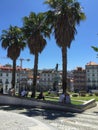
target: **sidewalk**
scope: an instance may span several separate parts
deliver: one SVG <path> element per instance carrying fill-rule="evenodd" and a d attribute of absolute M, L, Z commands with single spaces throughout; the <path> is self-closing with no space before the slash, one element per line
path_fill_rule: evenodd
<path fill-rule="evenodd" d="M 33 118 L 18 114 L 4 111 L 2 110 L 0 110 L 0 130 L 58 130 L 52 127 L 53 126 L 46 125 L 46 124 L 39 121 Z"/>

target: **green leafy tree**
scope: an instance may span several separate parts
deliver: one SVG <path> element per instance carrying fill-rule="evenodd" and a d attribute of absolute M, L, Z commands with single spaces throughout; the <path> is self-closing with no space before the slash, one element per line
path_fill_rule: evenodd
<path fill-rule="evenodd" d="M 8 30 L 3 30 L 2 33 L 1 38 L 0 40 L 2 41 L 1 44 L 2 48 L 6 49 L 7 51 L 7 57 L 8 57 L 13 61 L 13 65 L 12 78 L 12 87 L 15 88 L 15 80 L 16 66 L 16 61 L 17 59 L 20 55 L 21 50 L 23 50 L 25 46 L 25 43 L 22 32 L 20 28 L 16 26 L 12 27 L 14 26 L 10 26 Z"/>
<path fill-rule="evenodd" d="M 63 92 L 66 92 L 67 84 L 67 48 L 70 48 L 71 43 L 75 38 L 75 34 L 77 33 L 76 26 L 77 25 L 81 22 L 80 21 L 85 19 L 86 17 L 84 13 L 82 11 L 82 7 L 81 9 L 80 3 L 75 0 L 46 0 L 45 3 L 46 4 L 48 4 L 50 8 L 50 10 L 46 12 L 46 23 L 48 23 L 51 27 L 53 29 L 57 45 L 61 48 L 62 54 L 62 84 Z"/>
<path fill-rule="evenodd" d="M 35 58 L 34 59 L 34 66 L 33 81 L 32 91 L 34 95 L 32 96 L 35 97 L 36 93 L 37 77 L 38 65 L 38 61 L 39 53 L 41 53 L 45 47 L 46 45 L 46 39 L 44 38 L 48 37 L 48 38 L 50 37 L 50 33 L 51 31 L 48 27 L 45 22 L 44 13 L 35 14 L 34 12 L 31 12 L 29 16 L 28 17 L 24 17 L 23 20 L 23 29 L 24 35 L 27 40 L 27 43 L 31 54 L 33 54 Z"/>

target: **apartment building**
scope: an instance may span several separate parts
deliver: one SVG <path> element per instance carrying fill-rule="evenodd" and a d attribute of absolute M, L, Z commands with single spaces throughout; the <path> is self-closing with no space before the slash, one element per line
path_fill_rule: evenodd
<path fill-rule="evenodd" d="M 6 94 L 7 94 L 10 88 L 11 88 L 12 76 L 12 70 L 13 70 L 12 66 L 8 65 L 2 66 L 0 64 L 0 89 L 4 88 L 3 89 L 3 93 Z M 16 81 L 15 87 L 15 91 L 17 91 L 18 93 L 19 85 L 22 85 L 20 84 L 24 85 L 22 84 L 24 79 L 27 79 L 28 73 L 27 69 L 23 69 L 20 67 L 16 67 L 16 79 L 15 83 Z"/>
<path fill-rule="evenodd" d="M 86 69 L 86 85 L 88 89 L 98 89 L 98 64 L 97 64 L 94 62 L 91 62 L 87 63 L 85 67 Z"/>
<path fill-rule="evenodd" d="M 12 70 L 10 67 L 0 66 L 0 89 L 3 88 L 3 92 L 6 93 L 7 93 L 8 89 L 9 87 L 10 89 L 12 76 L 11 74 Z"/>
<path fill-rule="evenodd" d="M 81 68 L 83 67 L 78 67 L 74 70 L 73 71 L 73 79 L 74 91 L 86 90 L 86 73 L 85 69 Z"/>
<path fill-rule="evenodd" d="M 49 89 L 53 89 L 53 86 L 57 86 L 60 82 L 60 77 L 59 72 L 54 70 L 55 69 L 44 69 L 46 70 L 42 70 L 42 72 L 40 74 L 40 81 L 39 79 L 40 86 L 44 87 L 44 89 L 48 90 Z"/>
<path fill-rule="evenodd" d="M 83 67 L 78 67 L 75 69 L 71 71 L 68 71 L 67 76 L 67 85 L 68 90 L 73 91 L 87 90 L 92 89 L 98 89 L 98 64 L 97 64 L 93 62 L 90 62 L 85 65 L 85 69 L 81 68 Z M 37 81 L 37 86 L 38 90 L 42 89 L 45 90 L 54 89 L 54 87 L 58 87 L 61 88 L 62 84 L 62 71 L 57 71 L 54 69 L 44 69 L 42 70 L 38 70 Z M 32 87 L 33 79 L 33 69 L 24 69 L 18 66 L 16 68 L 16 81 L 15 90 L 17 91 L 19 90 L 19 86 L 23 88 L 29 87 L 30 88 Z M 6 65 L 4 66 L 0 65 L 0 89 L 3 88 L 3 93 L 6 94 L 8 93 L 9 88 L 11 88 L 12 72 L 12 66 Z"/>

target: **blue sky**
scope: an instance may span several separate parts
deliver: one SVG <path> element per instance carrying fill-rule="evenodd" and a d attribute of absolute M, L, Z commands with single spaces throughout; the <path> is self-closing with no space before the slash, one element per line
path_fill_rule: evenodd
<path fill-rule="evenodd" d="M 77 36 L 76 34 L 75 39 L 72 43 L 70 49 L 68 49 L 68 59 L 67 68 L 68 70 L 72 70 L 76 68 L 78 66 L 85 68 L 85 66 L 88 62 L 92 61 L 98 63 L 98 58 L 96 58 L 96 54 L 98 54 L 92 50 L 91 46 L 97 46 L 98 48 L 98 15 L 97 11 L 98 7 L 98 0 L 79 0 L 80 3 L 83 8 L 83 12 L 85 12 L 86 16 L 87 17 L 85 21 L 81 22 L 79 26 L 77 28 Z M 43 4 L 44 0 L 0 0 L 0 35 L 2 34 L 2 30 L 4 30 L 8 29 L 11 24 L 13 26 L 17 26 L 21 27 L 22 25 L 22 19 L 24 16 L 28 16 L 32 11 L 37 13 L 45 11 L 49 9 L 48 6 L 47 6 Z M 44 50 L 39 56 L 39 64 L 38 68 L 40 69 L 49 68 L 55 68 L 56 63 L 60 64 L 59 65 L 59 69 L 62 69 L 62 62 L 61 49 L 57 46 L 53 35 L 50 40 L 48 38 L 47 41 L 47 45 Z M 34 62 L 34 56 L 29 53 L 29 49 L 27 47 L 21 54 L 19 58 L 23 58 L 25 59 L 22 64 L 24 68 L 33 68 Z M 2 49 L 0 45 L 0 64 L 4 65 L 8 63 L 12 64 L 12 61 L 8 58 L 6 58 L 6 50 Z M 17 61 L 17 65 L 20 65 L 20 61 L 18 59 Z M 29 58 L 31 60 L 28 62 L 25 60 Z"/>

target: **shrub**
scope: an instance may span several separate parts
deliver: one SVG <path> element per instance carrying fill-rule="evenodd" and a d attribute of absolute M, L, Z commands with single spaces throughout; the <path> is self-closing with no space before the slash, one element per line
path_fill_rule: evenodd
<path fill-rule="evenodd" d="M 81 96 L 86 96 L 86 91 L 80 91 L 79 94 Z"/>
<path fill-rule="evenodd" d="M 95 96 L 98 96 L 98 92 L 95 92 Z"/>
<path fill-rule="evenodd" d="M 82 93 L 79 95 L 85 97 L 87 95 L 84 93 Z"/>
<path fill-rule="evenodd" d="M 73 95 L 72 93 L 72 97 L 78 97 L 78 94 L 74 93 Z"/>
<path fill-rule="evenodd" d="M 88 96 L 93 96 L 93 93 L 89 93 Z"/>

